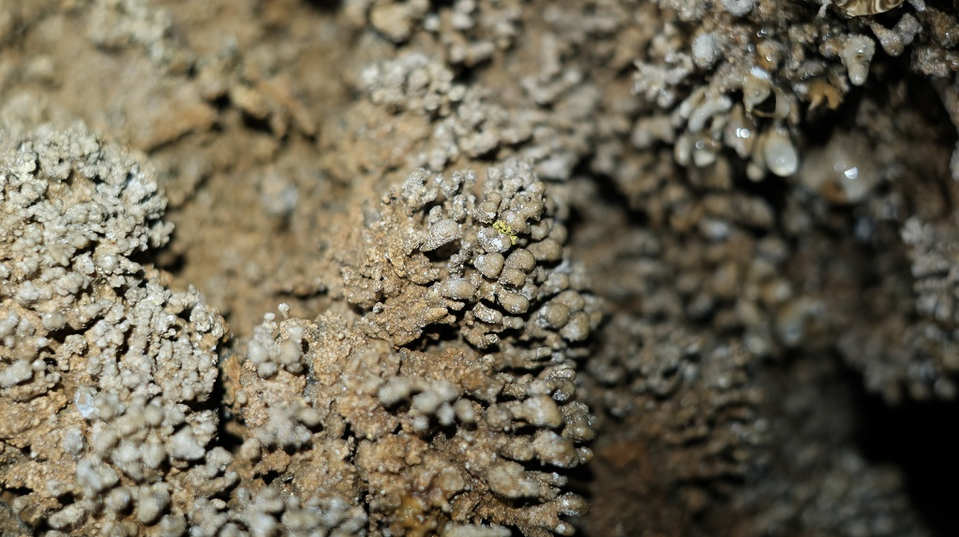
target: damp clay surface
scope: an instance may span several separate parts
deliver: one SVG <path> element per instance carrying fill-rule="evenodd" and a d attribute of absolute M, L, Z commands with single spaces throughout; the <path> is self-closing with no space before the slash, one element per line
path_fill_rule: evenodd
<path fill-rule="evenodd" d="M 520 536 L 946 536 L 958 528 L 959 449 L 950 433 L 959 414 L 959 8 L 947 0 L 453 0 L 270 0 L 0 0 L 0 536 Z"/>

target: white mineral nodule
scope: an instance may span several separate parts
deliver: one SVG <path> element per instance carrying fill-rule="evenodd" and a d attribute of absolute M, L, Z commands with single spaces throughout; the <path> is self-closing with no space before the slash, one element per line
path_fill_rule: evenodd
<path fill-rule="evenodd" d="M 798 152 L 786 133 L 778 130 L 767 132 L 763 150 L 763 155 L 767 168 L 773 173 L 781 177 L 787 177 L 793 175 L 797 170 L 799 166 L 799 159 Z"/>
<path fill-rule="evenodd" d="M 867 37 L 860 35 L 852 35 L 847 38 L 845 43 L 841 52 L 841 58 L 847 69 L 849 81 L 854 85 L 859 86 L 864 84 L 868 75 L 869 68 L 875 51 L 875 44 L 873 40 Z"/>

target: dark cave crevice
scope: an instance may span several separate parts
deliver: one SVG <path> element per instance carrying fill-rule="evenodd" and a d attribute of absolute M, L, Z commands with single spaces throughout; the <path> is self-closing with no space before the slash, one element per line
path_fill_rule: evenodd
<path fill-rule="evenodd" d="M 905 491 L 916 511 L 934 535 L 945 537 L 954 535 L 959 521 L 955 506 L 959 504 L 959 490 L 953 484 L 959 481 L 959 435 L 954 435 L 955 416 L 959 415 L 959 401 L 920 401 L 905 400 L 894 406 L 888 405 L 880 396 L 866 391 L 861 375 L 851 372 L 849 380 L 857 416 L 855 443 L 865 458 L 873 464 L 891 464 L 899 468 L 905 480 Z"/>

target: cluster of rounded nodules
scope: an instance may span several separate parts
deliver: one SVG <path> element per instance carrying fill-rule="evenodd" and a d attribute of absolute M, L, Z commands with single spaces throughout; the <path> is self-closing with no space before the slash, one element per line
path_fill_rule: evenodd
<path fill-rule="evenodd" d="M 535 105 L 516 107 L 506 107 L 481 87 L 456 81 L 453 68 L 436 55 L 419 52 L 406 52 L 391 60 L 376 63 L 361 71 L 361 84 L 371 103 L 384 107 L 391 113 L 405 112 L 431 117 L 429 141 L 421 151 L 412 152 L 406 159 L 406 165 L 441 172 L 449 164 L 463 158 L 478 159 L 505 149 L 507 153 L 533 163 L 537 176 L 552 180 L 564 180 L 570 177 L 577 158 L 592 130 L 588 117 L 595 109 L 597 95 L 578 71 L 564 68 L 557 43 L 550 40 L 544 45 L 543 55 L 548 57 L 539 76 L 524 77 L 521 84 Z M 565 121 L 557 121 L 556 116 L 567 116 Z"/>
<path fill-rule="evenodd" d="M 581 275 L 564 256 L 565 229 L 559 221 L 557 201 L 526 167 L 514 163 L 490 172 L 482 198 L 464 193 L 476 180 L 469 172 L 450 179 L 420 171 L 412 173 L 395 205 L 411 218 L 409 228 L 389 227 L 395 238 L 416 244 L 406 252 L 436 265 L 436 279 L 413 285 L 441 303 L 474 346 L 454 345 L 415 353 L 341 325 L 329 331 L 310 321 L 290 320 L 280 328 L 268 318 L 248 343 L 240 364 L 243 388 L 232 393 L 248 427 L 237 455 L 215 445 L 219 409 L 207 405 L 217 379 L 217 347 L 226 333 L 222 318 L 201 302 L 195 289 L 180 293 L 166 288 L 164 273 L 133 260 L 136 253 L 165 243 L 172 228 L 160 220 L 166 203 L 150 172 L 117 146 L 104 145 L 81 128 L 63 133 L 44 132 L 27 141 L 3 141 L 0 178 L 3 207 L 0 217 L 0 339 L 0 446 L 6 453 L 1 481 L 5 489 L 23 491 L 10 501 L 19 518 L 50 535 L 263 535 L 362 534 L 383 527 L 395 532 L 424 528 L 459 536 L 506 535 L 512 526 L 531 536 L 572 533 L 573 528 L 560 517 L 585 511 L 585 500 L 566 491 L 563 470 L 585 463 L 592 455 L 582 444 L 594 436 L 587 407 L 575 400 L 574 348 L 595 327 L 600 312 Z M 288 474 L 313 488 L 290 491 L 280 484 L 267 485 L 258 470 Z M 329 454 L 331 475 L 322 475 L 315 450 Z M 345 494 L 336 475 L 356 477 Z M 299 454 L 304 464 L 286 465 Z M 372 307 L 363 322 L 378 315 Z"/>
<path fill-rule="evenodd" d="M 356 506 L 349 519 L 374 533 L 435 532 L 447 535 L 497 536 L 509 534 L 508 526 L 531 536 L 569 535 L 574 529 L 560 517 L 584 512 L 585 500 L 563 490 L 567 481 L 564 470 L 586 463 L 593 454 L 581 444 L 594 438 L 587 407 L 575 400 L 575 373 L 568 365 L 549 365 L 529 374 L 512 374 L 496 366 L 496 360 L 462 346 L 416 351 L 393 347 L 350 328 L 343 318 L 328 313 L 314 321 L 286 318 L 279 322 L 268 313 L 250 344 L 245 357 L 255 367 L 243 367 L 235 386 L 238 413 L 249 431 L 237 457 L 252 467 L 255 476 L 278 474 L 277 480 L 288 484 L 290 497 L 310 497 Z"/>
<path fill-rule="evenodd" d="M 926 221 L 920 214 L 907 218 L 899 231 L 909 263 L 908 270 L 884 275 L 883 289 L 888 294 L 883 303 L 891 306 L 878 309 L 869 322 L 852 326 L 844 331 L 838 341 L 838 348 L 847 364 L 862 372 L 866 387 L 893 405 L 905 399 L 924 400 L 935 398 L 954 401 L 958 393 L 959 355 L 955 352 L 959 325 L 959 303 L 955 291 L 959 277 L 954 265 L 959 251 L 955 216 L 933 222 Z M 884 330 L 876 330 L 874 326 L 883 326 Z"/>
<path fill-rule="evenodd" d="M 455 173 L 447 177 L 420 169 L 410 173 L 396 199 L 383 204 L 383 218 L 366 231 L 367 255 L 359 262 L 344 267 L 347 300 L 372 309 L 367 321 L 388 327 L 399 310 L 407 316 L 420 316 L 418 327 L 447 324 L 456 326 L 466 341 L 475 348 L 499 352 L 498 357 L 516 367 L 531 367 L 544 362 L 558 363 L 566 360 L 599 322 L 600 308 L 597 299 L 586 291 L 587 282 L 580 268 L 563 256 L 567 233 L 558 213 L 565 210 L 561 199 L 548 196 L 546 187 L 525 164 L 510 163 L 501 168 L 489 168 L 481 196 L 472 192 L 478 180 L 473 172 Z M 402 241 L 412 263 L 421 268 L 415 283 L 410 277 L 396 284 L 383 284 L 400 273 L 381 261 L 383 243 Z M 359 292 L 372 287 L 376 294 Z"/>
<path fill-rule="evenodd" d="M 753 180 L 761 180 L 769 173 L 786 178 L 800 171 L 799 139 L 803 118 L 811 111 L 838 108 L 851 87 L 864 85 L 876 48 L 876 38 L 889 55 L 899 55 L 921 30 L 920 22 L 908 12 L 892 30 L 867 20 L 843 18 L 871 15 L 897 7 L 904 2 L 863 1 L 824 2 L 818 16 L 815 5 L 797 4 L 769 10 L 758 8 L 759 0 L 722 2 L 723 9 L 688 9 L 687 3 L 661 0 L 660 6 L 675 13 L 660 35 L 654 36 L 643 59 L 637 61 L 634 91 L 667 112 L 642 115 L 635 125 L 632 138 L 635 146 L 644 148 L 658 142 L 673 145 L 675 161 L 684 166 L 710 167 L 722 152 L 729 150 L 746 162 L 746 175 Z M 848 201 L 858 201 L 862 182 L 873 180 L 855 175 L 855 163 L 837 162 L 829 188 L 853 188 Z M 807 185 L 812 191 L 822 185 Z M 875 38 L 862 33 L 871 30 Z"/>
<path fill-rule="evenodd" d="M 959 303 L 954 292 L 959 276 L 955 269 L 955 260 L 959 252 L 954 219 L 932 224 L 915 215 L 906 221 L 900 233 L 908 251 L 912 279 L 902 283 L 913 286 L 903 290 L 903 303 L 909 307 L 899 307 L 884 313 L 890 316 L 912 316 L 911 323 L 892 324 L 892 329 L 882 334 L 872 334 L 859 330 L 851 331 L 839 344 L 847 361 L 862 370 L 868 387 L 884 396 L 888 401 L 897 402 L 905 395 L 920 400 L 932 398 L 953 399 L 957 396 L 956 376 L 959 371 L 959 359 L 955 353 L 959 323 Z"/>
<path fill-rule="evenodd" d="M 504 143 L 513 143 L 531 137 L 532 126 L 526 121 L 511 121 L 510 115 L 501 106 L 486 102 L 481 93 L 465 84 L 454 82 L 454 72 L 439 59 L 417 52 L 410 52 L 390 61 L 375 63 L 361 72 L 362 85 L 372 104 L 386 108 L 390 113 L 405 112 L 435 116 L 431 126 L 431 141 L 427 150 L 411 154 L 407 161 L 409 166 L 424 166 L 436 171 L 442 171 L 447 164 L 463 155 L 473 158 L 489 153 Z"/>
<path fill-rule="evenodd" d="M 343 6 L 349 20 L 359 28 L 372 28 L 380 35 L 397 44 L 408 42 L 420 28 L 436 39 L 444 51 L 449 63 L 471 66 L 488 60 L 499 50 L 506 50 L 521 32 L 522 3 L 517 0 L 509 0 L 485 6 L 473 0 L 458 0 L 443 8 L 436 8 L 427 0 L 396 1 L 392 0 L 373 2 L 366 0 L 347 0 Z"/>
<path fill-rule="evenodd" d="M 630 317 L 615 317 L 603 332 L 612 341 L 623 341 L 626 352 L 618 356 L 615 351 L 602 352 L 591 358 L 587 366 L 592 378 L 609 387 L 601 392 L 602 406 L 615 416 L 635 416 L 660 423 L 662 438 L 672 459 L 697 462 L 676 464 L 669 469 L 671 480 L 706 480 L 728 476 L 742 476 L 761 465 L 762 454 L 768 441 L 767 424 L 755 411 L 764 393 L 753 385 L 748 369 L 752 360 L 749 351 L 742 342 L 718 343 L 670 322 L 657 323 Z"/>
<path fill-rule="evenodd" d="M 568 534 L 573 528 L 559 517 L 582 510 L 582 499 L 562 491 L 566 480 L 560 470 L 584 464 L 592 455 L 581 444 L 594 436 L 586 406 L 575 400 L 575 373 L 572 362 L 600 318 L 599 306 L 579 269 L 565 255 L 564 198 L 555 194 L 522 163 L 511 162 L 488 171 L 482 185 L 474 173 L 435 174 L 421 169 L 411 172 L 401 187 L 389 191 L 377 209 L 366 214 L 357 256 L 344 256 L 344 297 L 362 310 L 361 320 L 338 336 L 324 336 L 316 326 L 280 328 L 273 346 L 265 338 L 250 355 L 271 357 L 255 364 L 262 378 L 302 369 L 283 357 L 304 347 L 310 349 L 306 358 L 307 391 L 313 390 L 308 406 L 323 407 L 335 399 L 337 415 L 347 422 L 367 456 L 357 458 L 356 469 L 365 484 L 392 499 L 370 509 L 372 522 L 390 525 L 391 514 L 408 494 L 437 495 L 436 507 L 422 508 L 424 520 L 468 523 L 459 506 L 471 503 L 482 521 L 519 528 L 526 535 Z M 387 480 L 383 475 L 389 445 L 404 444 L 404 452 L 429 451 L 430 456 Z M 390 342 L 394 351 L 365 351 L 371 339 L 362 332 Z M 420 353 L 403 347 L 432 341 L 435 333 L 447 334 Z M 337 345 L 348 345 L 354 352 L 335 358 L 324 355 Z M 436 437 L 437 430 L 446 430 L 448 438 Z M 448 476 L 440 481 L 422 474 Z"/>
<path fill-rule="evenodd" d="M 172 226 L 159 220 L 166 205 L 150 169 L 142 167 L 124 148 L 101 143 L 81 126 L 64 132 L 42 130 L 26 140 L 0 139 L 0 415 L 0 447 L 6 454 L 0 484 L 5 490 L 23 490 L 10 502 L 18 517 L 51 535 L 74 534 L 136 535 L 141 527 L 151 527 L 155 535 L 181 535 L 196 512 L 176 491 L 195 489 L 212 495 L 235 483 L 236 475 L 225 470 L 232 456 L 222 448 L 207 449 L 217 431 L 217 410 L 201 408 L 212 392 L 217 375 L 215 350 L 225 330 L 221 317 L 201 302 L 195 289 L 174 292 L 163 285 L 164 274 L 133 259 L 137 253 L 166 243 Z"/>

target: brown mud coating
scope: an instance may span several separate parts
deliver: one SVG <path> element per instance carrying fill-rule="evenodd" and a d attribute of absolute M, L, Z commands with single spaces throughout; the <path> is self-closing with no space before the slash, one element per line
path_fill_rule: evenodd
<path fill-rule="evenodd" d="M 49 536 L 440 535 L 456 537 L 641 536 L 924 536 L 954 528 L 957 467 L 951 436 L 959 371 L 959 170 L 959 22 L 950 1 L 596 0 L 343 0 L 3 0 L 0 4 L 0 534 Z"/>

